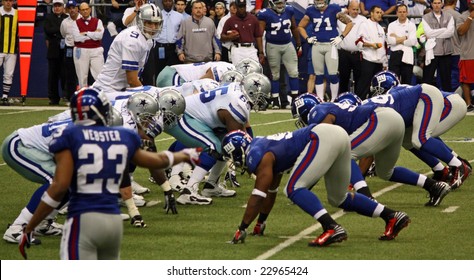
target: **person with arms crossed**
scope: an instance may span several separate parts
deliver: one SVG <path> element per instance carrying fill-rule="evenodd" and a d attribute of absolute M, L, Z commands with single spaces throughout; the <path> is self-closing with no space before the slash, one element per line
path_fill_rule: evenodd
<path fill-rule="evenodd" d="M 315 5 L 307 9 L 305 15 L 298 25 L 298 28 L 301 35 L 308 43 L 313 45 L 311 53 L 312 63 L 316 77 L 315 85 L 316 93 L 320 99 L 324 100 L 324 68 L 327 67 L 329 81 L 331 92 L 331 101 L 335 100 L 339 93 L 338 54 L 336 48 L 348 34 L 352 30 L 353 24 L 347 14 L 343 13 L 338 5 L 333 4 L 328 5 L 326 0 L 315 0 Z M 337 29 L 337 21 L 340 21 L 346 25 L 342 33 L 340 35 Z M 313 24 L 313 29 L 309 35 L 306 31 L 308 24 Z"/>
<path fill-rule="evenodd" d="M 110 115 L 111 106 L 105 95 L 95 89 L 91 88 L 78 92 L 71 100 L 71 115 L 74 125 L 67 128 L 58 130 L 53 136 L 53 140 L 50 146 L 50 151 L 55 154 L 55 159 L 58 167 L 51 185 L 41 198 L 41 202 L 30 221 L 24 228 L 19 248 L 22 255 L 26 259 L 26 251 L 33 237 L 33 230 L 36 226 L 50 211 L 58 206 L 65 193 L 70 192 L 70 203 L 68 209 L 68 215 L 61 244 L 60 255 L 61 259 L 119 259 L 123 228 L 117 197 L 121 187 L 130 186 L 130 179 L 128 175 L 128 163 L 133 163 L 139 166 L 157 169 L 167 168 L 184 161 L 194 164 L 198 162 L 199 152 L 195 149 L 188 149 L 178 153 L 165 152 L 159 153 L 152 153 L 140 149 L 141 142 L 138 134 L 128 129 L 107 126 Z M 97 227 L 98 223 L 103 226 Z"/>
<path fill-rule="evenodd" d="M 104 50 L 101 42 L 104 32 L 104 28 L 101 20 L 91 16 L 91 9 L 87 3 L 84 2 L 79 5 L 79 12 L 81 17 L 76 20 L 76 24 L 71 26 L 75 44 L 74 53 L 74 62 L 78 79 L 79 87 L 86 87 L 88 83 L 89 70 L 94 80 L 98 78 L 97 77 L 101 71 L 104 64 L 104 58 L 103 54 Z"/>

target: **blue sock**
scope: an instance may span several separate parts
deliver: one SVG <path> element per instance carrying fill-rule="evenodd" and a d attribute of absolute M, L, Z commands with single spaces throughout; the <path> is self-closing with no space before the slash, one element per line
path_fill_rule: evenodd
<path fill-rule="evenodd" d="M 299 206 L 300 208 L 313 217 L 317 213 L 324 208 L 321 202 L 317 196 L 314 193 L 307 189 L 303 188 L 304 189 L 298 189 L 292 192 L 289 198 L 293 202 Z"/>
<path fill-rule="evenodd" d="M 364 195 L 358 193 L 354 193 L 348 192 L 344 201 L 344 202 L 338 207 L 348 211 L 353 211 L 357 212 L 357 213 L 365 216 L 372 217 L 373 214 L 378 204 L 378 203 L 372 200 Z"/>
<path fill-rule="evenodd" d="M 418 182 L 419 174 L 412 171 L 406 168 L 402 167 L 395 167 L 392 175 L 389 180 L 393 182 L 397 182 L 416 186 Z"/>
<path fill-rule="evenodd" d="M 199 157 L 200 158 L 200 162 L 199 166 L 208 171 L 215 165 L 216 161 L 217 160 L 206 152 L 202 152 Z"/>
<path fill-rule="evenodd" d="M 364 178 L 362 174 L 358 165 L 355 160 L 351 160 L 351 175 L 350 182 L 353 186 L 356 183 L 364 180 Z"/>
<path fill-rule="evenodd" d="M 178 141 L 175 141 L 169 148 L 168 150 L 172 152 L 177 152 L 182 150 L 188 147 L 185 146 L 185 145 Z"/>
<path fill-rule="evenodd" d="M 41 198 L 44 192 L 49 188 L 50 184 L 48 183 L 39 187 L 34 193 L 30 199 L 26 207 L 31 213 L 34 213 L 38 206 L 41 200 Z"/>
<path fill-rule="evenodd" d="M 420 150 L 425 151 L 430 154 L 438 158 L 444 162 L 449 163 L 452 159 L 454 157 L 449 149 L 441 140 L 431 137 L 433 138 L 430 138 L 422 145 Z"/>
<path fill-rule="evenodd" d="M 431 168 L 435 167 L 440 161 L 435 157 L 428 153 L 424 151 L 415 149 L 416 148 L 413 148 L 409 150 L 417 157 L 424 162 Z"/>

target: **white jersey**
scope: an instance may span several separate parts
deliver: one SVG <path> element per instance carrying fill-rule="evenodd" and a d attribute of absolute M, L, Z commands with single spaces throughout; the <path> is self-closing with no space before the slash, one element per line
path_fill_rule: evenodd
<path fill-rule="evenodd" d="M 26 128 L 21 128 L 17 130 L 19 136 L 24 146 L 30 148 L 35 149 L 41 151 L 45 153 L 49 153 L 49 145 L 52 140 L 52 135 L 57 129 L 61 127 L 65 127 L 72 124 L 72 120 L 69 118 L 61 121 L 49 122 L 41 124 Z"/>
<path fill-rule="evenodd" d="M 239 83 L 230 83 L 226 85 L 207 92 L 191 95 L 185 98 L 186 102 L 186 109 L 185 113 L 201 121 L 211 128 L 226 128 L 225 124 L 222 123 L 217 114 L 218 110 L 223 109 L 227 110 L 237 122 L 243 125 L 249 121 L 250 113 L 250 107 L 247 99 L 242 92 Z"/>
<path fill-rule="evenodd" d="M 140 75 L 143 70 L 144 66 L 153 43 L 151 39 L 147 40 L 138 28 L 137 26 L 132 26 L 119 33 L 114 40 L 109 50 L 106 62 L 103 67 L 101 72 L 92 86 L 102 89 L 105 92 L 116 92 L 131 86 L 127 83 L 126 70 L 137 71 Z"/>
<path fill-rule="evenodd" d="M 205 63 L 183 64 L 176 65 L 170 66 L 175 69 L 180 77 L 184 80 L 188 82 L 189 81 L 197 80 L 204 76 L 209 68 L 211 68 L 214 80 L 219 82 L 221 78 L 223 73 L 229 70 L 235 70 L 235 66 L 233 64 L 225 62 L 209 62 Z"/>

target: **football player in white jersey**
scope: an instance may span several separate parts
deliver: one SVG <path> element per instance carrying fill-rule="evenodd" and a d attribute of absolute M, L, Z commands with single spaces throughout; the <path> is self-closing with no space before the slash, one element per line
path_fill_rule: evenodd
<path fill-rule="evenodd" d="M 230 197 L 235 195 L 235 191 L 229 190 L 217 183 L 220 175 L 227 164 L 222 157 L 222 151 L 221 142 L 222 138 L 228 131 L 237 130 L 245 130 L 249 121 L 250 109 L 248 97 L 243 93 L 239 83 L 230 83 L 215 89 L 198 94 L 191 95 L 185 98 L 186 104 L 186 109 L 183 116 L 176 125 L 169 127 L 165 127 L 165 132 L 173 136 L 184 145 L 188 147 L 202 147 L 204 150 L 200 157 L 201 164 L 196 166 L 186 186 L 182 191 L 180 196 L 176 201 L 181 204 L 191 204 L 204 205 L 212 203 L 211 196 Z M 212 167 L 212 170 L 202 192 L 203 196 L 198 194 L 198 186 Z"/>
<path fill-rule="evenodd" d="M 156 85 L 159 87 L 175 86 L 182 85 L 183 83 L 206 78 L 212 79 L 220 83 L 220 79 L 225 72 L 229 70 L 235 70 L 235 66 L 233 64 L 225 62 L 201 62 L 203 63 L 186 64 L 182 64 L 170 66 L 166 66 L 159 74 L 156 81 Z"/>
<path fill-rule="evenodd" d="M 106 93 L 122 91 L 126 88 L 143 86 L 138 77 L 142 72 L 150 50 L 153 44 L 152 38 L 161 31 L 162 19 L 160 9 L 153 4 L 147 4 L 141 6 L 138 18 L 137 25 L 128 28 L 119 33 L 114 40 L 109 50 L 107 59 L 101 72 L 94 83 L 93 86 L 102 90 Z"/>

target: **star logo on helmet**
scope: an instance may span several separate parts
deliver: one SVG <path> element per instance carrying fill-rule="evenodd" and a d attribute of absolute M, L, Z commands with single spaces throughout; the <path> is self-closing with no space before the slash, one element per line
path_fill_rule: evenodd
<path fill-rule="evenodd" d="M 261 82 L 260 84 L 259 80 L 253 80 L 253 85 L 258 88 L 261 86 Z"/>
<path fill-rule="evenodd" d="M 170 103 L 172 108 L 176 106 L 177 106 L 177 100 L 173 98 L 170 98 L 172 99 L 168 102 Z"/>
<path fill-rule="evenodd" d="M 137 107 L 141 107 L 146 108 L 149 104 L 145 99 L 141 99 L 139 103 L 138 102 Z"/>

